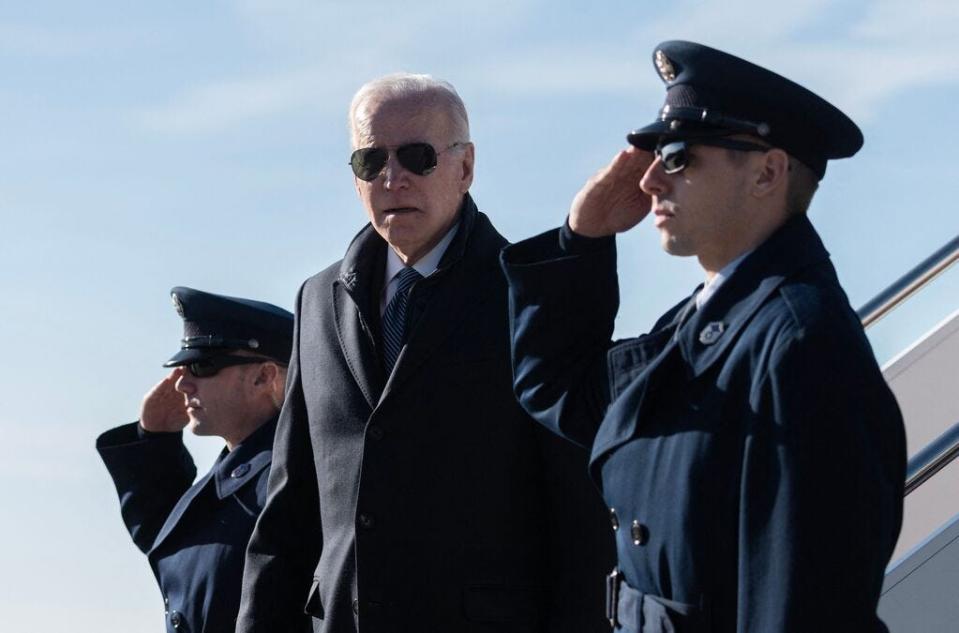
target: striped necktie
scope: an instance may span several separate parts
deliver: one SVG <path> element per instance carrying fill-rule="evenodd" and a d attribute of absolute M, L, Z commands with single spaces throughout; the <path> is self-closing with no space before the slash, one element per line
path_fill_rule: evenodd
<path fill-rule="evenodd" d="M 397 280 L 397 288 L 395 293 L 385 310 L 382 318 L 384 366 L 388 374 L 391 372 L 404 343 L 409 292 L 413 284 L 423 277 L 413 267 L 406 267 L 393 278 Z"/>

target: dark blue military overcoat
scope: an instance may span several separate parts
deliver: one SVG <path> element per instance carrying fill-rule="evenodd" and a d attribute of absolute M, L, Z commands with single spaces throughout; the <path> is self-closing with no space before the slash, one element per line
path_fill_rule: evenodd
<path fill-rule="evenodd" d="M 822 243 L 805 216 L 793 218 L 743 261 L 715 295 L 679 327 L 688 299 L 663 316 L 646 336 L 612 343 L 610 339 L 619 302 L 614 238 L 576 240 L 567 229 L 550 232 L 505 249 L 502 260 L 510 283 L 515 387 L 523 406 L 546 426 L 591 450 L 591 473 L 600 484 L 617 531 L 618 562 L 627 585 L 646 595 L 640 631 L 778 632 L 884 631 L 875 611 L 883 576 L 900 528 L 905 458 L 903 423 L 897 404 L 883 380 L 861 326 L 839 284 Z"/>
<path fill-rule="evenodd" d="M 602 504 L 586 473 L 588 454 L 547 432 L 524 413 L 512 393 L 505 281 L 497 257 L 505 241 L 467 195 L 460 212 L 460 224 L 435 273 L 417 282 L 410 291 L 407 342 L 389 378 L 381 366 L 378 311 L 387 244 L 368 224 L 351 243 L 345 259 L 306 281 L 296 303 L 296 325 L 284 407 L 279 421 L 268 501 L 250 543 L 237 633 L 285 633 L 310 627 L 322 633 L 595 633 L 609 630 L 603 619 L 603 574 L 613 562 L 613 542 Z"/>
<path fill-rule="evenodd" d="M 233 631 L 239 602 L 245 549 L 256 520 L 264 506 L 276 419 L 267 422 L 231 451 L 224 449 L 209 473 L 193 484 L 196 471 L 192 458 L 182 442 L 182 433 L 144 433 L 137 423 L 124 425 L 103 433 L 97 440 L 97 448 L 117 488 L 123 519 L 137 547 L 147 555 L 164 597 L 166 628 L 169 633 L 220 633 Z"/>

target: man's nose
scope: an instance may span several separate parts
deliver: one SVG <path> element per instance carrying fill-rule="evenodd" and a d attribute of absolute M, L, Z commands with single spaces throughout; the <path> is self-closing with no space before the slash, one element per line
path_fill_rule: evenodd
<path fill-rule="evenodd" d="M 404 188 L 409 184 L 410 173 L 400 162 L 394 152 L 390 152 L 385 166 L 383 170 L 383 177 L 384 187 L 389 190 Z"/>
<path fill-rule="evenodd" d="M 176 380 L 175 385 L 176 392 L 177 391 L 184 394 L 189 395 L 195 392 L 195 385 L 188 371 L 183 371 Z"/>
<path fill-rule="evenodd" d="M 648 195 L 653 196 L 660 195 L 667 191 L 669 184 L 669 180 L 663 168 L 661 158 L 656 156 L 645 172 L 639 183 L 641 190 Z"/>

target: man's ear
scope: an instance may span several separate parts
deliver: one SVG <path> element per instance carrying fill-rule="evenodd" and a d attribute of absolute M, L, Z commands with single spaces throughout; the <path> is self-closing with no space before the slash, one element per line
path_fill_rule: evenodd
<path fill-rule="evenodd" d="M 752 194 L 756 197 L 764 198 L 781 189 L 784 191 L 787 185 L 789 176 L 789 157 L 786 152 L 778 148 L 774 148 L 762 154 L 762 159 L 758 166 L 752 185 Z"/>
<path fill-rule="evenodd" d="M 473 180 L 475 156 L 475 148 L 472 142 L 467 142 L 463 151 L 461 164 L 462 168 L 461 183 L 461 193 L 465 194 L 469 189 Z"/>
<path fill-rule="evenodd" d="M 268 385 L 272 386 L 277 374 L 278 368 L 273 362 L 265 362 L 257 365 L 257 371 L 254 377 L 253 383 L 255 386 Z"/>

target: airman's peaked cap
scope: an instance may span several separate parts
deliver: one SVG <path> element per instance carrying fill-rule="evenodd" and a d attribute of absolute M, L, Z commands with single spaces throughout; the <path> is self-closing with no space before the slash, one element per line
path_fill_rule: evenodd
<path fill-rule="evenodd" d="M 684 41 L 666 41 L 657 46 L 653 54 L 653 63 L 666 88 L 665 102 L 656 121 L 627 135 L 629 143 L 650 151 L 662 140 L 733 134 L 747 134 L 758 137 L 785 151 L 811 168 L 821 180 L 828 160 L 853 156 L 861 147 L 864 138 L 856 124 L 840 110 L 811 91 L 780 75 L 730 54 L 696 43 Z"/>
<path fill-rule="evenodd" d="M 290 312 L 269 303 L 215 294 L 186 287 L 177 286 L 170 291 L 174 307 L 184 323 L 184 333 L 180 350 L 163 365 L 169 367 L 188 364 L 204 358 L 235 350 L 244 350 L 287 364 L 291 355 L 294 317 Z"/>

